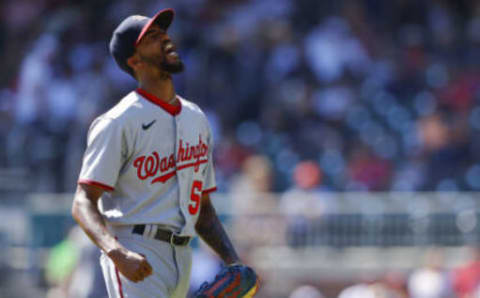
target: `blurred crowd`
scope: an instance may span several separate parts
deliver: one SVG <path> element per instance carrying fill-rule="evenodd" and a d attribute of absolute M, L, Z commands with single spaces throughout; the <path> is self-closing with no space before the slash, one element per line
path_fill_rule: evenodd
<path fill-rule="evenodd" d="M 159 9 L 171 6 L 178 12 L 169 33 L 178 45 L 187 70 L 175 78 L 178 93 L 200 105 L 206 112 L 212 124 L 216 143 L 215 154 L 218 185 L 221 191 L 229 191 L 246 158 L 254 154 L 263 155 L 271 164 L 273 173 L 272 190 L 283 191 L 293 186 L 292 173 L 296 165 L 310 159 L 319 167 L 322 189 L 335 191 L 438 190 L 480 190 L 480 100 L 479 96 L 480 76 L 480 2 L 467 0 L 325 1 L 301 0 L 208 0 L 125 1 L 7 0 L 0 3 L 0 52 L 3 59 L 0 80 L 0 169 L 25 169 L 29 191 L 67 192 L 74 189 L 89 124 L 95 117 L 104 112 L 135 87 L 135 82 L 117 67 L 107 51 L 107 45 L 114 27 L 129 14 L 153 15 Z"/>

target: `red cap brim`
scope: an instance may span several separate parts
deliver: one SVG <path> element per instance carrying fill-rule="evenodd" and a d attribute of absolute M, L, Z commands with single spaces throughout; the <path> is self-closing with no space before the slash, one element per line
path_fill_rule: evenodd
<path fill-rule="evenodd" d="M 172 23 L 174 16 L 175 13 L 173 9 L 169 8 L 160 11 L 148 21 L 148 22 L 142 29 L 135 43 L 135 46 L 137 46 L 141 40 L 144 35 L 152 25 L 153 24 L 155 23 L 159 25 L 164 29 L 167 30 L 171 23 Z"/>

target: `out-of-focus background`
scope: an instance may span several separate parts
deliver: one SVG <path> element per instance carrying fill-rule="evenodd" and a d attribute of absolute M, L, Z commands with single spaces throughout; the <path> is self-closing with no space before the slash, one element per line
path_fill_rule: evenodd
<path fill-rule="evenodd" d="M 219 191 L 212 197 L 244 261 L 254 267 L 262 277 L 262 287 L 257 297 L 317 298 L 322 297 L 359 298 L 381 297 L 444 298 L 480 298 L 480 218 L 478 213 L 480 182 L 480 1 L 469 0 L 346 0 L 328 1 L 306 0 L 234 0 L 118 1 L 6 0 L 0 1 L 0 230 L 0 297 L 106 297 L 96 249 L 75 226 L 69 213 L 90 122 L 135 87 L 135 82 L 117 67 L 106 49 L 115 25 L 130 14 L 152 15 L 161 8 L 174 7 L 177 16 L 169 32 L 177 45 L 187 70 L 174 78 L 178 93 L 202 106 L 212 124 L 216 145 L 214 154 Z M 196 240 L 192 287 L 214 276 L 221 264 L 204 245 Z"/>

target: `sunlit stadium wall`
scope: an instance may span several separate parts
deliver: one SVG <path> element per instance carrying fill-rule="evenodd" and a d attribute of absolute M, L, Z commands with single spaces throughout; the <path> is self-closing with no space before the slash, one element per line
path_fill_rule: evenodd
<path fill-rule="evenodd" d="M 433 247 L 443 249 L 445 268 L 455 268 L 470 258 L 470 248 L 477 245 L 480 235 L 478 193 L 416 193 L 412 192 L 372 193 L 355 192 L 349 193 L 287 193 L 281 194 L 267 193 L 254 195 L 244 194 L 233 195 L 222 193 L 212 195 L 219 213 L 243 259 L 257 268 L 263 276 L 264 292 L 273 297 L 291 291 L 296 285 L 306 282 L 316 284 L 332 293 L 352 282 L 384 276 L 390 272 L 405 274 L 423 264 L 425 253 Z M 0 246 L 5 248 L 1 259 L 2 267 L 14 270 L 26 270 L 39 276 L 44 270 L 50 249 L 64 239 L 74 223 L 69 213 L 73 194 L 31 194 L 23 207 L 0 207 Z M 199 246 L 198 240 L 192 243 L 197 250 Z"/>

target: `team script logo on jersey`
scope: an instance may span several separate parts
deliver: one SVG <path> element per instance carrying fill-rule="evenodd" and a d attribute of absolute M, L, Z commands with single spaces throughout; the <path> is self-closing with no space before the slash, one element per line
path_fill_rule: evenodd
<path fill-rule="evenodd" d="M 155 177 L 151 182 L 151 184 L 158 182 L 165 183 L 169 179 L 175 176 L 176 172 L 189 167 L 193 167 L 195 172 L 198 172 L 200 165 L 207 162 L 208 147 L 209 146 L 202 141 L 201 135 L 199 135 L 199 140 L 198 144 L 192 145 L 180 139 L 177 154 L 173 153 L 169 156 L 160 157 L 158 152 L 154 151 L 148 156 L 143 155 L 134 160 L 133 165 L 137 170 L 137 175 L 140 180 L 144 180 L 150 177 Z"/>

